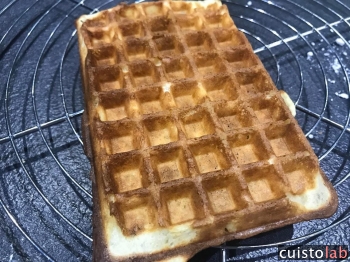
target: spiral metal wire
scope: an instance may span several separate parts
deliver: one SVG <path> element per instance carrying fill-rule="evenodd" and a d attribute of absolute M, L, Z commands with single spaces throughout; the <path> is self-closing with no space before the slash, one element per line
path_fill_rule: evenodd
<path fill-rule="evenodd" d="M 4 89 L 2 100 L 4 122 L 0 122 L 0 146 L 8 147 L 16 160 L 18 171 L 28 183 L 30 189 L 48 208 L 52 219 L 63 225 L 74 240 L 79 242 L 87 254 L 82 255 L 81 259 L 86 260 L 90 258 L 91 229 L 70 216 L 68 202 L 68 212 L 56 204 L 56 198 L 52 197 L 52 192 L 45 190 L 45 183 L 33 167 L 34 163 L 27 151 L 36 151 L 35 147 L 28 148 L 18 141 L 36 136 L 37 143 L 45 149 L 47 161 L 51 162 L 58 167 L 57 176 L 63 176 L 66 182 L 64 186 L 76 194 L 77 201 L 73 205 L 82 205 L 87 215 L 91 215 L 91 187 L 86 176 L 83 180 L 74 174 L 76 170 L 61 155 L 53 144 L 49 130 L 58 126 L 64 125 L 63 130 L 73 136 L 80 149 L 76 150 L 64 145 L 62 150 L 68 152 L 73 159 L 75 154 L 82 154 L 82 142 L 78 123 L 83 112 L 82 104 L 76 109 L 74 98 L 70 97 L 72 90 L 81 83 L 68 77 L 70 68 L 79 68 L 79 59 L 70 59 L 77 46 L 76 32 L 73 22 L 82 13 L 93 13 L 117 4 L 118 0 L 111 0 L 102 2 L 65 0 L 52 1 L 36 0 L 30 1 L 12 0 L 0 7 L 0 21 L 4 21 L 13 12 L 17 12 L 15 18 L 7 26 L 0 37 L 0 61 L 5 61 L 6 55 L 11 54 L 3 69 L 4 83 L 0 83 Z M 229 8 L 231 14 L 239 29 L 245 33 L 272 76 L 278 88 L 285 89 L 292 97 L 298 110 L 297 118 L 315 150 L 322 166 L 338 191 L 349 182 L 349 166 L 344 159 L 345 164 L 339 167 L 332 167 L 332 159 L 340 149 L 346 147 L 350 130 L 349 126 L 350 116 L 349 104 L 346 98 L 350 92 L 348 64 L 345 58 L 350 49 L 346 33 L 350 28 L 350 5 L 345 1 L 336 0 L 332 2 L 317 0 L 306 1 L 278 0 L 255 0 L 251 1 L 235 0 L 223 1 Z M 320 222 L 304 223 L 307 233 L 298 234 L 298 226 L 292 239 L 265 244 L 248 245 L 227 243 L 218 247 L 221 252 L 222 261 L 245 260 L 244 256 L 230 257 L 229 250 L 258 249 L 275 250 L 277 245 L 296 244 L 310 240 L 337 227 L 350 219 L 349 208 L 340 200 L 340 209 L 334 217 Z M 20 233 L 39 253 L 44 260 L 55 261 L 60 260 L 59 256 L 46 247 L 15 208 L 10 193 L 0 194 L 0 210 L 4 211 L 6 221 L 12 223 Z M 18 128 L 16 121 L 24 121 L 26 112 L 22 115 L 14 114 L 16 96 L 20 96 L 17 78 L 20 70 L 26 70 L 30 77 L 25 81 L 25 90 L 30 98 L 26 106 L 32 116 L 31 126 L 24 124 L 25 128 Z M 41 97 L 44 89 L 41 78 L 47 74 L 53 74 L 52 80 L 57 82 L 59 97 L 55 103 L 60 103 L 62 115 L 50 116 L 50 103 Z M 40 32 L 48 31 L 44 40 L 40 42 L 39 52 L 31 53 L 31 58 L 26 60 L 26 54 L 31 52 L 31 44 Z M 48 66 L 46 59 L 54 52 L 60 58 Z M 74 254 L 72 244 L 62 244 L 65 248 Z M 89 167 L 87 159 L 82 158 L 86 173 Z M 50 27 L 45 27 L 46 20 L 53 17 Z M 57 41 L 60 41 L 60 49 L 53 49 Z M 337 168 L 336 177 L 328 171 Z M 5 179 L 6 171 L 0 177 L 0 181 Z M 79 69 L 72 73 L 78 78 Z M 44 107 L 49 109 L 45 115 L 42 111 Z M 336 90 L 332 78 L 337 79 Z M 55 226 L 49 224 L 49 228 L 55 231 Z M 78 92 L 77 96 L 81 99 L 82 93 Z M 57 239 L 63 237 L 58 233 Z M 24 2 L 23 7 L 16 10 Z"/>

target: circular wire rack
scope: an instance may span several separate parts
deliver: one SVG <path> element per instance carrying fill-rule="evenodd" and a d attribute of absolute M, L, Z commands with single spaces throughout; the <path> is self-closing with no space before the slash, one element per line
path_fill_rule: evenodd
<path fill-rule="evenodd" d="M 92 205 L 91 185 L 89 175 L 90 165 L 83 151 L 80 126 L 83 109 L 83 100 L 81 88 L 79 56 L 74 21 L 82 14 L 92 13 L 114 6 L 120 2 L 111 0 L 94 1 L 60 0 L 11 0 L 0 3 L 0 106 L 0 229 L 1 261 L 21 260 L 40 261 L 91 261 L 92 227 L 91 223 Z M 297 119 L 320 161 L 321 166 L 335 187 L 339 196 L 339 207 L 337 213 L 330 218 L 305 222 L 272 231 L 247 240 L 236 240 L 201 252 L 192 261 L 275 260 L 278 245 L 323 244 L 349 244 L 350 234 L 350 203 L 346 196 L 349 188 L 350 165 L 348 161 L 350 148 L 349 70 L 350 38 L 350 3 L 345 0 L 328 1 L 324 0 L 297 1 L 289 0 L 229 0 L 222 2 L 227 5 L 238 28 L 246 34 L 256 54 L 260 57 L 278 88 L 286 91 L 295 103 L 297 110 Z"/>

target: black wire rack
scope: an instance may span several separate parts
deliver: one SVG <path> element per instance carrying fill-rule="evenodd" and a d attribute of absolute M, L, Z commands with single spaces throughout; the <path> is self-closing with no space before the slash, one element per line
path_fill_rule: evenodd
<path fill-rule="evenodd" d="M 91 261 L 92 227 L 91 223 L 92 205 L 91 185 L 89 177 L 90 165 L 83 152 L 80 127 L 83 109 L 78 50 L 74 21 L 82 14 L 93 13 L 116 5 L 121 1 L 31 0 L 4 0 L 0 4 L 0 186 L 0 261 Z M 336 214 L 330 218 L 305 222 L 279 229 L 245 240 L 229 242 L 221 246 L 205 250 L 190 261 L 235 261 L 277 260 L 277 245 L 322 244 L 333 244 L 350 245 L 350 202 L 348 195 L 350 188 L 349 144 L 350 140 L 349 74 L 350 62 L 350 3 L 346 0 L 250 0 L 224 1 L 239 29 L 245 33 L 279 89 L 285 90 L 296 104 L 298 121 L 320 160 L 321 166 L 335 187 L 339 196 L 339 208 Z"/>

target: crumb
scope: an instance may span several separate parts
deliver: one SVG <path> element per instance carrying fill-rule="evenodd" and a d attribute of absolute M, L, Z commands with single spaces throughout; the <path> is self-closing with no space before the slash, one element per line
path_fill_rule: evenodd
<path fill-rule="evenodd" d="M 336 74 L 339 74 L 340 68 L 341 70 L 341 66 L 338 60 L 339 59 L 334 59 L 334 61 L 332 65 L 332 67 Z"/>
<path fill-rule="evenodd" d="M 339 97 L 343 98 L 344 99 L 349 99 L 349 95 L 345 93 L 338 92 L 334 93 Z"/>
<path fill-rule="evenodd" d="M 252 2 L 250 1 L 248 1 L 247 6 L 251 6 L 252 4 Z"/>
<path fill-rule="evenodd" d="M 309 59 L 314 55 L 313 52 L 309 51 L 307 54 L 307 59 Z"/>
<path fill-rule="evenodd" d="M 311 140 L 312 139 L 314 138 L 313 134 L 309 134 L 308 136 Z"/>
<path fill-rule="evenodd" d="M 340 46 L 344 46 L 345 42 L 340 38 L 337 38 L 335 42 L 337 43 L 335 44 L 338 44 Z"/>

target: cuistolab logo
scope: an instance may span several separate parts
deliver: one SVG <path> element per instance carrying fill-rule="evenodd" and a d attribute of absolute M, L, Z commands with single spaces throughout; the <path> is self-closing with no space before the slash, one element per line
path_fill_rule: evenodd
<path fill-rule="evenodd" d="M 299 246 L 278 246 L 278 259 L 281 260 L 322 260 L 322 261 L 326 260 L 330 260 L 347 259 L 349 256 L 349 251 L 348 246 L 340 245 L 305 245 Z"/>

